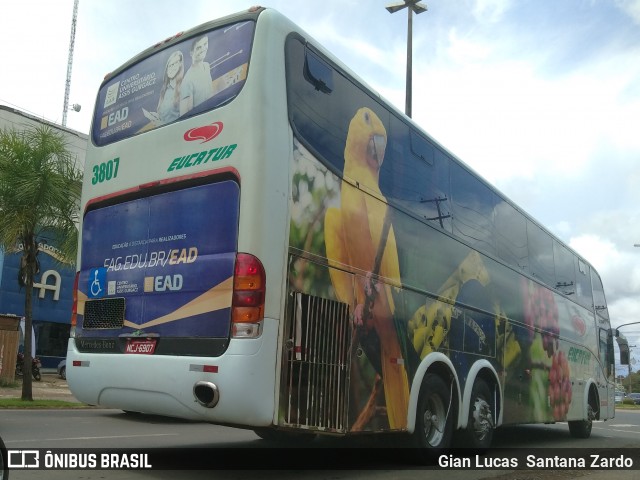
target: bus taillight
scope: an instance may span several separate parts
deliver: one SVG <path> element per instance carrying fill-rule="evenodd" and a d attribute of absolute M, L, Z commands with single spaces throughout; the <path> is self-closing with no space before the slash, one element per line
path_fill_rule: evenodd
<path fill-rule="evenodd" d="M 232 337 L 237 338 L 257 338 L 261 333 L 262 321 L 264 314 L 265 288 L 265 273 L 262 264 L 258 258 L 250 254 L 238 253 L 236 257 L 232 306 Z"/>
<path fill-rule="evenodd" d="M 77 272 L 75 277 L 73 289 L 72 304 L 71 327 L 70 331 L 70 335 L 72 338 L 75 337 L 75 333 L 77 322 L 78 297 L 79 272 Z"/>

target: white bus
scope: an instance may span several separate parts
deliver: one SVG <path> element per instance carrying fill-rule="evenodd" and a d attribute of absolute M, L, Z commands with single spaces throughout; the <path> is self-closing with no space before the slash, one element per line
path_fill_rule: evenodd
<path fill-rule="evenodd" d="M 108 75 L 98 93 L 87 154 L 72 335 L 68 347 L 68 383 L 74 395 L 85 403 L 253 429 L 263 438 L 309 438 L 321 434 L 404 432 L 412 444 L 433 453 L 458 443 L 486 450 L 495 428 L 509 424 L 567 422 L 574 437 L 589 437 L 594 420 L 614 417 L 614 368 L 612 334 L 602 284 L 594 268 L 451 154 L 291 22 L 272 9 L 256 8 L 194 28 L 149 48 Z"/>

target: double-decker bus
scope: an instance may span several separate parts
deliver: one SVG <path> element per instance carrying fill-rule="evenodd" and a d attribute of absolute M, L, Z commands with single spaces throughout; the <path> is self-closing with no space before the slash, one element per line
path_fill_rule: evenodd
<path fill-rule="evenodd" d="M 594 420 L 614 417 L 614 366 L 612 334 L 601 279 L 593 267 L 397 110 L 297 26 L 272 9 L 255 8 L 192 29 L 149 48 L 108 75 L 98 92 L 87 155 L 72 333 L 68 347 L 68 383 L 74 395 L 85 403 L 253 429 L 263 438 L 311 438 L 317 434 L 349 435 L 358 433 L 403 432 L 413 445 L 432 453 L 457 444 L 486 449 L 496 428 L 510 424 L 567 422 L 574 437 L 589 437 Z"/>

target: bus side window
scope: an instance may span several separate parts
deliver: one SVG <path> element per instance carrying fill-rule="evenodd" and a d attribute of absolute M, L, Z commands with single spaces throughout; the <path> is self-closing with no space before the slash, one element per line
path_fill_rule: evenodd
<path fill-rule="evenodd" d="M 599 328 L 599 354 L 601 363 L 604 367 L 608 377 L 612 375 L 613 371 L 612 367 L 614 363 L 613 352 L 613 339 L 610 329 Z"/>
<path fill-rule="evenodd" d="M 494 213 L 498 200 L 497 195 L 484 183 L 459 164 L 451 163 L 451 182 L 453 229 L 454 234 L 470 244 L 474 248 L 490 254 L 495 254 L 494 228 Z"/>
<path fill-rule="evenodd" d="M 576 300 L 583 306 L 593 311 L 593 300 L 591 287 L 590 270 L 588 265 L 578 257 L 574 257 L 574 261 L 576 282 Z"/>
<path fill-rule="evenodd" d="M 591 276 L 593 292 L 593 296 L 594 308 L 598 315 L 604 319 L 609 319 L 608 311 L 606 301 L 602 284 L 601 280 L 599 276 L 595 270 L 591 270 Z"/>
<path fill-rule="evenodd" d="M 333 69 L 325 63 L 317 56 L 308 50 L 307 50 L 305 55 L 304 78 L 315 87 L 315 89 L 323 93 L 329 94 L 334 90 L 333 73 Z"/>
<path fill-rule="evenodd" d="M 553 248 L 555 268 L 555 288 L 562 293 L 566 295 L 574 295 L 576 290 L 575 280 L 574 257 L 563 245 L 554 239 Z"/>
<path fill-rule="evenodd" d="M 449 160 L 421 137 L 417 137 L 421 143 L 413 140 L 415 134 L 404 122 L 392 115 L 390 119 L 387 150 L 380 174 L 380 187 L 388 200 L 435 226 L 451 232 L 450 212 L 448 187 L 449 183 Z"/>
<path fill-rule="evenodd" d="M 434 159 L 434 148 L 430 143 L 412 129 L 410 131 L 410 136 L 411 150 L 414 155 L 431 165 L 433 165 Z"/>
<path fill-rule="evenodd" d="M 552 237 L 541 228 L 529 220 L 527 223 L 527 233 L 531 274 L 540 281 L 552 287 L 556 285 L 555 279 Z"/>
<path fill-rule="evenodd" d="M 615 375 L 615 358 L 613 342 L 613 332 L 609 328 L 607 338 L 607 363 L 608 367 L 607 372 L 609 376 Z"/>
<path fill-rule="evenodd" d="M 526 217 L 506 201 L 501 201 L 496 208 L 495 229 L 496 247 L 498 256 L 508 264 L 523 272 L 529 272 L 529 257 L 527 243 Z"/>

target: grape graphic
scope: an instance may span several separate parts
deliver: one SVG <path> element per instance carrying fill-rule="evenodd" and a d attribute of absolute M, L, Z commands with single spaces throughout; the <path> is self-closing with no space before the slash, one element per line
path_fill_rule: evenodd
<path fill-rule="evenodd" d="M 550 400 L 550 404 L 554 419 L 558 421 L 565 419 L 571 402 L 572 393 L 571 386 L 569 365 L 566 357 L 562 351 L 558 351 L 552 358 L 552 364 L 549 375 L 549 381 L 548 392 Z"/>
<path fill-rule="evenodd" d="M 534 333 L 534 329 L 542 330 L 543 347 L 549 357 L 552 357 L 555 350 L 559 333 L 559 319 L 558 310 L 553 293 L 546 288 L 536 284 L 529 280 L 523 279 L 521 284 L 524 303 L 523 307 L 524 313 L 524 321 L 528 329 L 528 337 L 521 340 L 528 340 L 528 345 L 532 341 Z"/>

